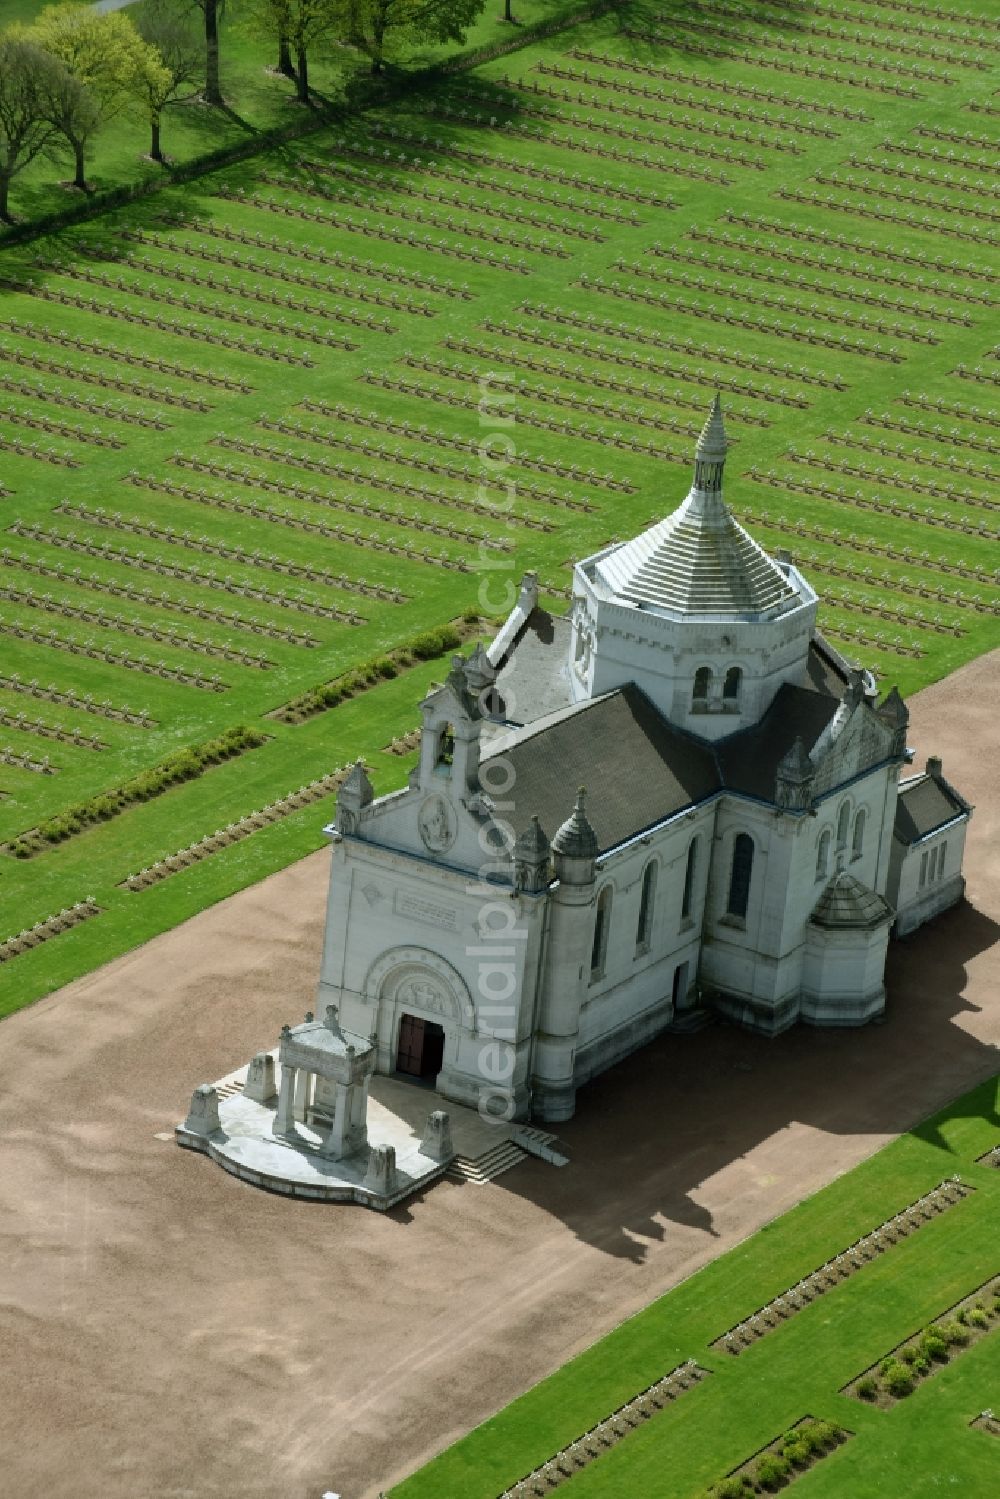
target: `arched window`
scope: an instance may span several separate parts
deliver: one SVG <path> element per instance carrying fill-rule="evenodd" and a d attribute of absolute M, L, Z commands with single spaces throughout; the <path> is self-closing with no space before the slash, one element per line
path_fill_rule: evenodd
<path fill-rule="evenodd" d="M 682 899 L 681 918 L 685 919 L 689 918 L 691 909 L 695 871 L 696 870 L 698 837 L 696 836 L 691 839 L 687 853 Z"/>
<path fill-rule="evenodd" d="M 820 834 L 817 846 L 816 866 L 815 877 L 817 881 L 827 877 L 829 869 L 831 842 L 831 831 L 827 829 Z"/>
<path fill-rule="evenodd" d="M 610 885 L 606 885 L 601 891 L 597 901 L 591 959 L 591 982 L 603 976 L 604 971 L 611 911 L 612 890 Z"/>
<path fill-rule="evenodd" d="M 837 823 L 837 837 L 836 844 L 838 851 L 846 850 L 850 817 L 850 803 L 846 801 L 840 806 Z"/>
<path fill-rule="evenodd" d="M 747 833 L 739 833 L 734 840 L 730 883 L 727 907 L 728 914 L 741 919 L 745 919 L 748 907 L 754 855 L 754 846 L 752 838 Z"/>
<path fill-rule="evenodd" d="M 657 864 L 652 860 L 646 867 L 643 874 L 636 937 L 636 950 L 646 950 L 650 946 L 657 877 Z"/>
<path fill-rule="evenodd" d="M 712 676 L 711 668 L 703 666 L 698 668 L 695 674 L 692 696 L 692 707 L 706 706 L 708 698 Z"/>
<path fill-rule="evenodd" d="M 723 689 L 723 699 L 725 703 L 735 704 L 739 698 L 742 680 L 742 669 L 736 666 L 728 668 L 725 678 Z"/>
<path fill-rule="evenodd" d="M 449 766 L 453 763 L 454 749 L 454 726 L 449 723 L 439 732 L 435 764 L 439 766 Z"/>
<path fill-rule="evenodd" d="M 860 809 L 855 816 L 852 843 L 852 861 L 862 858 L 866 819 L 865 809 Z"/>

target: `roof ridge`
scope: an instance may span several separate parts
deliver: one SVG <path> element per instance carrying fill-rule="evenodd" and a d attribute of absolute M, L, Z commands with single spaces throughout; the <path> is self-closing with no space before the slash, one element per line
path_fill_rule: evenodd
<path fill-rule="evenodd" d="M 520 745 L 553 727 L 555 722 L 570 718 L 582 713 L 616 695 L 623 694 L 633 683 L 625 683 L 596 696 L 582 699 L 575 703 L 568 704 L 536 719 L 525 725 L 512 726 L 512 733 L 519 735 L 515 744 Z M 506 750 L 489 747 L 489 753 L 480 756 L 484 760 L 494 758 Z"/>

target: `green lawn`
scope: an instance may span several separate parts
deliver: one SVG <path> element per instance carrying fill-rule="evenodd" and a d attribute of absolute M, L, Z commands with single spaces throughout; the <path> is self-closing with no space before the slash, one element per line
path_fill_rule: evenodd
<path fill-rule="evenodd" d="M 502 1491 L 667 1371 L 692 1357 L 712 1375 L 569 1480 L 568 1493 L 693 1499 L 807 1413 L 839 1423 L 856 1436 L 796 1481 L 796 1494 L 878 1499 L 887 1494 L 929 1495 L 952 1485 L 983 1499 L 995 1492 L 998 1457 L 994 1438 L 968 1426 L 984 1407 L 996 1407 L 1000 1386 L 1000 1349 L 995 1332 L 953 1359 L 887 1412 L 837 1394 L 851 1378 L 999 1271 L 995 1229 L 1000 1200 L 1000 1173 L 973 1163 L 1000 1135 L 996 1079 L 966 1096 L 713 1263 L 610 1334 L 391 1491 L 394 1499 L 495 1499 Z M 944 1179 L 957 1173 L 976 1191 L 735 1357 L 708 1348 L 725 1330 Z"/>
<path fill-rule="evenodd" d="M 406 765 L 382 749 L 415 725 L 420 689 L 443 665 L 406 673 L 298 726 L 268 717 L 286 702 L 466 611 L 502 612 L 505 585 L 535 566 L 553 608 L 565 608 L 569 561 L 650 523 L 684 496 L 694 439 L 716 386 L 722 389 L 733 439 L 727 495 L 766 546 L 788 546 L 824 597 L 820 622 L 840 647 L 908 694 L 1000 642 L 996 502 L 990 489 L 997 437 L 990 146 L 997 53 L 985 24 L 955 16 L 946 66 L 928 18 L 887 59 L 921 78 L 868 67 L 864 90 L 798 74 L 802 33 L 751 13 L 748 56 L 679 9 L 664 40 L 636 37 L 661 23 L 634 7 L 560 33 L 216 172 L 3 253 L 0 317 L 0 675 L 0 843 L 9 844 L 50 816 L 238 723 L 264 723 L 269 745 L 27 861 L 0 852 L 0 941 L 92 894 L 103 914 L 0 967 L 0 1013 L 11 1010 L 321 843 L 314 807 L 142 893 L 121 888 L 126 876 L 363 753 L 381 791 L 400 783 Z M 511 466 L 486 466 L 480 444 L 499 433 L 477 409 L 485 377 L 502 377 L 515 399 Z M 893 30 L 893 10 L 849 3 L 865 46 Z M 145 729 L 84 707 L 104 705 L 149 715 Z M 243 42 L 235 28 L 226 44 L 236 80 Z M 218 692 L 176 680 L 176 672 L 218 679 Z M 70 740 L 73 729 L 107 744 L 101 751 Z M 817 46 L 843 53 L 847 44 L 822 32 Z M 48 756 L 54 775 L 23 768 Z"/>

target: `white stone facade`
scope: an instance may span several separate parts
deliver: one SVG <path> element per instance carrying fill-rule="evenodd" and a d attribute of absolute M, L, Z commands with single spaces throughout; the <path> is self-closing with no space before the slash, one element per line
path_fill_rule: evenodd
<path fill-rule="evenodd" d="M 491 647 L 455 663 L 424 701 L 420 761 L 406 789 L 377 799 L 361 765 L 343 785 L 331 837 L 333 856 L 318 1009 L 335 1004 L 347 1029 L 372 1041 L 377 1072 L 420 1076 L 444 1097 L 491 1115 L 558 1121 L 572 1115 L 579 1086 L 672 1024 L 683 1030 L 707 1006 L 771 1035 L 800 1020 L 823 1025 L 860 1024 L 882 1013 L 886 946 L 896 906 L 908 929 L 961 895 L 961 856 L 969 808 L 939 775 L 899 797 L 908 714 L 894 690 L 879 704 L 871 677 L 853 670 L 815 634 L 816 595 L 786 557 L 770 559 L 739 527 L 721 501 L 726 438 L 717 406 L 700 441 L 691 495 L 667 522 L 576 567 L 570 621 L 539 612 L 534 578 L 526 577 L 517 606 Z M 949 824 L 923 834 L 946 803 Z"/>

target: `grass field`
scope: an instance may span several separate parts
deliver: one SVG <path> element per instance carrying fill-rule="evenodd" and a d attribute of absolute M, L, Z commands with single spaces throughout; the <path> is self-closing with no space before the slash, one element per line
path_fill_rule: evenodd
<path fill-rule="evenodd" d="M 411 761 L 382 751 L 415 725 L 420 691 L 442 668 L 425 663 L 297 725 L 267 716 L 293 698 L 473 608 L 488 577 L 492 608 L 524 567 L 536 566 L 552 606 L 565 607 L 569 561 L 660 516 L 683 498 L 694 439 L 716 386 L 722 390 L 734 439 L 727 495 L 766 546 L 788 546 L 825 598 L 821 623 L 839 645 L 909 693 L 998 641 L 997 501 L 990 487 L 1000 420 L 995 409 L 996 41 L 986 5 L 942 21 L 929 8 L 846 4 L 799 13 L 763 4 L 712 11 L 623 9 L 272 152 L 3 254 L 0 324 L 0 475 L 5 534 L 0 562 L 0 840 L 9 848 L 46 819 L 240 723 L 263 726 L 270 742 L 26 860 L 0 853 L 1 941 L 92 895 L 101 914 L 0 965 L 0 1012 L 15 1008 L 316 846 L 330 802 L 312 805 L 140 893 L 125 878 L 364 753 L 381 791 L 400 783 Z M 513 394 L 515 453 L 508 469 L 484 466 L 479 396 L 486 376 Z M 517 481 L 512 513 L 501 509 L 508 475 Z M 857 70 L 859 47 L 882 59 Z"/>
<path fill-rule="evenodd" d="M 985 1407 L 996 1408 L 1000 1389 L 1000 1347 L 995 1330 L 952 1358 L 887 1411 L 839 1393 L 858 1374 L 998 1273 L 995 1222 L 1000 1204 L 1000 1172 L 975 1162 L 1000 1136 L 997 1081 L 982 1086 L 713 1263 L 626 1323 L 392 1491 L 394 1499 L 494 1499 L 638 1392 L 690 1358 L 710 1375 L 572 1477 L 566 1491 L 574 1496 L 639 1494 L 646 1499 L 695 1499 L 807 1414 L 837 1423 L 854 1436 L 794 1481 L 796 1496 L 879 1499 L 888 1494 L 927 1496 L 952 1488 L 979 1499 L 995 1494 L 998 1459 L 995 1436 L 969 1426 Z M 944 1180 L 955 1175 L 975 1190 L 734 1357 L 709 1346 L 721 1334 Z"/>

